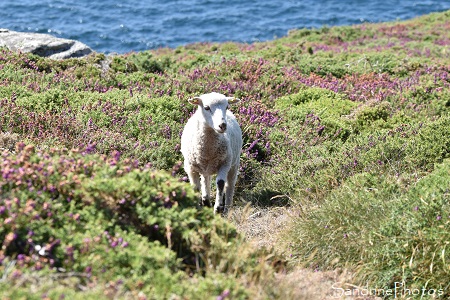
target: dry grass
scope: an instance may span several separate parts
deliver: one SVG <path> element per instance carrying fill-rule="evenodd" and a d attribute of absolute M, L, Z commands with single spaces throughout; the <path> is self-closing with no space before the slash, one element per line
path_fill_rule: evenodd
<path fill-rule="evenodd" d="M 352 274 L 346 271 L 339 270 L 329 271 L 317 271 L 300 267 L 296 267 L 285 273 L 276 273 L 274 283 L 278 287 L 277 290 L 281 299 L 318 300 L 338 299 L 361 300 L 376 300 L 381 298 L 370 296 L 361 295 L 361 288 L 351 284 L 353 280 Z M 294 217 L 300 213 L 300 209 L 293 207 L 268 207 L 264 208 L 247 205 L 240 207 L 236 207 L 231 210 L 229 216 L 230 221 L 234 223 L 238 230 L 256 247 L 263 247 L 269 249 L 273 249 L 277 252 L 282 253 L 284 248 L 286 237 L 283 235 L 289 227 Z M 342 292 L 345 289 L 346 293 Z"/>
<path fill-rule="evenodd" d="M 263 208 L 247 205 L 243 207 L 236 207 L 230 212 L 229 217 L 230 221 L 235 224 L 239 232 L 245 235 L 246 238 L 260 248 L 264 247 L 269 249 L 272 248 L 276 249 L 280 238 L 280 233 L 284 232 L 291 220 L 292 213 L 292 209 L 284 207 L 273 207 Z"/>
<path fill-rule="evenodd" d="M 335 299 L 362 300 L 378 300 L 382 298 L 372 296 L 366 296 L 368 292 L 350 283 L 353 281 L 351 273 L 339 270 L 329 271 L 317 271 L 301 268 L 297 268 L 286 274 L 277 274 L 276 279 L 280 290 L 284 292 L 283 298 L 288 299 L 322 300 Z"/>

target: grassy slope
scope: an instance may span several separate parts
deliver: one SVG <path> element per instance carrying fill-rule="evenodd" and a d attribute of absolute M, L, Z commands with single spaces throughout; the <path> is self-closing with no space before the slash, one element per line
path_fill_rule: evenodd
<path fill-rule="evenodd" d="M 442 290 L 448 298 L 450 219 L 449 195 L 450 185 L 450 75 L 450 11 L 401 22 L 291 31 L 286 37 L 269 42 L 252 44 L 198 44 L 105 58 L 101 53 L 82 60 L 53 61 L 0 49 L 0 130 L 3 134 L 0 147 L 10 150 L 2 154 L 0 220 L 4 225 L 0 231 L 2 271 L 5 277 L 0 289 L 13 298 L 33 292 L 38 296 L 70 295 L 74 286 L 78 286 L 80 297 L 107 296 L 165 298 L 171 295 L 202 299 L 230 293 L 234 298 L 259 297 L 279 297 L 290 293 L 271 274 L 281 266 L 301 265 L 320 270 L 348 268 L 357 274 L 356 282 L 370 287 L 391 288 L 403 280 L 408 287 Z M 242 98 L 240 105 L 232 108 L 243 128 L 244 144 L 237 198 L 254 204 L 257 208 L 284 205 L 299 213 L 281 233 L 273 250 L 254 250 L 231 225 L 211 216 L 211 211 L 195 209 L 195 197 L 189 187 L 180 181 L 184 175 L 180 167 L 179 138 L 182 127 L 193 108 L 185 102 L 188 97 L 213 90 Z M 47 255 L 39 255 L 35 245 L 47 245 Z M 65 272 L 55 273 L 54 267 L 65 268 Z M 283 260 L 273 258 L 272 253 L 283 256 Z"/>

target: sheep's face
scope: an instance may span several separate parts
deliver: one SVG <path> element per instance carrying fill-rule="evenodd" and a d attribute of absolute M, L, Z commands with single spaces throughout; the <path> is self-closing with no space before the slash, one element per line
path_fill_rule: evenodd
<path fill-rule="evenodd" d="M 227 129 L 227 119 L 226 112 L 229 104 L 235 103 L 240 100 L 233 97 L 225 97 L 224 95 L 217 93 L 212 93 L 189 99 L 189 101 L 192 104 L 198 105 L 201 113 L 205 122 L 208 126 L 212 128 L 218 133 L 224 133 Z"/>

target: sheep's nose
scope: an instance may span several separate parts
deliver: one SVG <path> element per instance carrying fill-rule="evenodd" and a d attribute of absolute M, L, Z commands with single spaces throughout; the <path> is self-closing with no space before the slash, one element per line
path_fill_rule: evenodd
<path fill-rule="evenodd" d="M 223 123 L 219 125 L 219 128 L 223 131 L 225 131 L 227 128 L 227 124 L 225 123 Z"/>

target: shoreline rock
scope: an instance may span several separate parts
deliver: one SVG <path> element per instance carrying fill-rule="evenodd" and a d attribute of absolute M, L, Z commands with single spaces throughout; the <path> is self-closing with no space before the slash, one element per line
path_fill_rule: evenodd
<path fill-rule="evenodd" d="M 58 38 L 48 34 L 25 32 L 18 32 L 7 29 L 0 28 L 0 47 L 5 47 L 13 51 L 20 51 L 26 53 L 32 53 L 44 57 L 55 59 L 80 58 L 94 52 L 90 47 L 78 41 L 69 39 Z"/>

